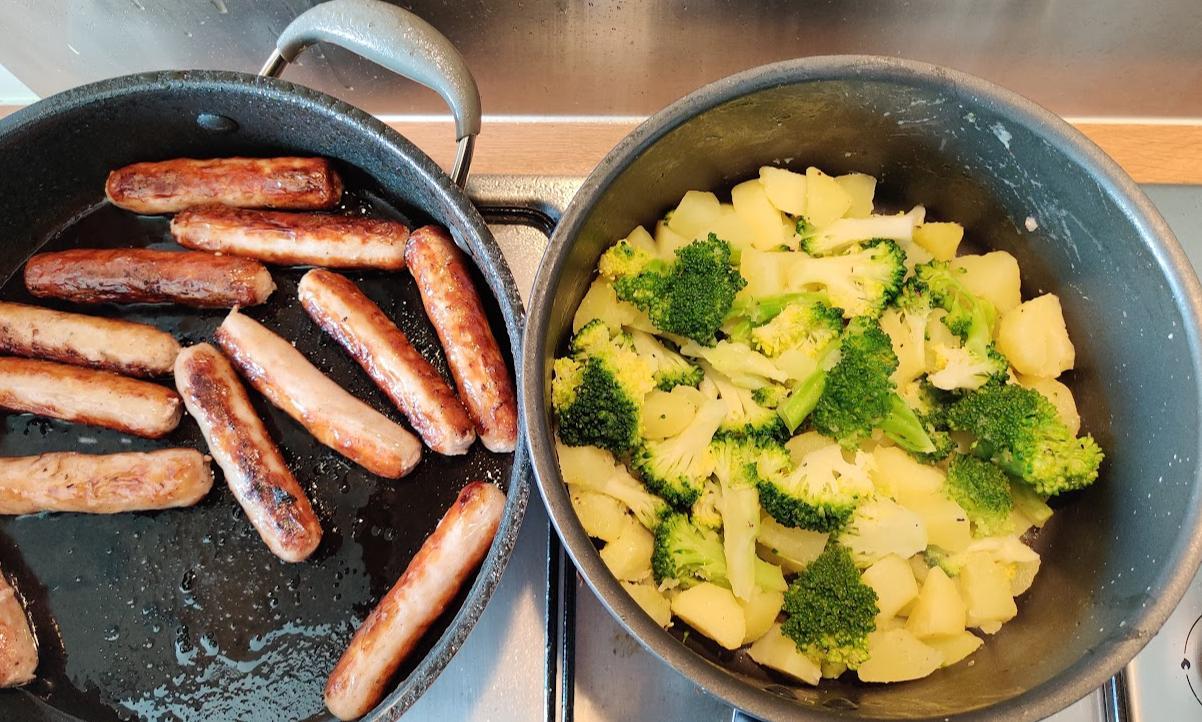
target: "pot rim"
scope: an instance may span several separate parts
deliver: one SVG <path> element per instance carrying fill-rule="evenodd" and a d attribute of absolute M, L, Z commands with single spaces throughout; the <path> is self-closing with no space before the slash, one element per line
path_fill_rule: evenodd
<path fill-rule="evenodd" d="M 1202 397 L 1202 286 L 1179 243 L 1151 201 L 1118 164 L 1075 128 L 1035 102 L 983 79 L 945 67 L 898 58 L 864 55 L 811 56 L 757 67 L 708 84 L 654 114 L 621 140 L 586 178 L 556 228 L 538 270 L 530 298 L 523 358 L 522 406 L 537 486 L 559 537 L 583 578 L 609 612 L 643 647 L 709 693 L 749 713 L 767 719 L 823 720 L 835 717 L 864 719 L 849 711 L 811 709 L 756 688 L 690 650 L 656 624 L 622 588 L 603 563 L 573 511 L 559 471 L 546 404 L 547 369 L 542 357 L 543 339 L 547 335 L 555 285 L 562 274 L 569 248 L 591 208 L 634 158 L 694 116 L 741 97 L 779 86 L 831 80 L 885 81 L 938 90 L 967 102 L 1004 113 L 1008 121 L 1027 129 L 1050 142 L 1076 164 L 1089 171 L 1108 195 L 1116 199 L 1157 261 L 1184 320 L 1196 391 Z M 1181 535 L 1160 575 L 1159 593 L 1117 634 L 1048 681 L 1006 700 L 952 716 L 940 715 L 929 719 L 950 720 L 1028 721 L 1048 717 L 1102 686 L 1137 654 L 1169 617 L 1188 587 L 1202 559 L 1202 484 L 1195 484 Z"/>

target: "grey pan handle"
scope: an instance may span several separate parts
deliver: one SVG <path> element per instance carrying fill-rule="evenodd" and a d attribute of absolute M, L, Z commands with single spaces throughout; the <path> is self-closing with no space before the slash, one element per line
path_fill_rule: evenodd
<path fill-rule="evenodd" d="M 465 184 L 476 135 L 480 132 L 481 112 L 478 88 L 463 58 L 446 37 L 424 20 L 401 8 L 379 0 L 331 0 L 311 8 L 294 19 L 280 35 L 275 51 L 261 70 L 260 75 L 275 77 L 307 47 L 318 42 L 326 42 L 343 47 L 392 71 L 436 91 L 450 106 L 455 120 L 458 145 L 456 161 L 450 177 L 461 187 Z"/>

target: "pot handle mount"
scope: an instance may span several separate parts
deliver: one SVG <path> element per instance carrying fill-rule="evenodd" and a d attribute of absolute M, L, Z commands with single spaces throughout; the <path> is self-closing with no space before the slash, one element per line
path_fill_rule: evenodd
<path fill-rule="evenodd" d="M 306 48 L 317 42 L 326 42 L 340 46 L 437 92 L 450 105 L 456 126 L 457 150 L 451 178 L 460 188 L 465 184 L 477 134 L 481 125 L 481 111 L 478 89 L 464 59 L 447 38 L 431 25 L 409 11 L 379 0 L 330 0 L 307 10 L 293 20 L 279 36 L 274 52 L 259 72 L 260 76 L 275 77 Z"/>

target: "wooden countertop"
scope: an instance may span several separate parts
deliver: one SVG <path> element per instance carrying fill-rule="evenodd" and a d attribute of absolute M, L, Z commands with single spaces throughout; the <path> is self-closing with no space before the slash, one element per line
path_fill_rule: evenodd
<path fill-rule="evenodd" d="M 473 174 L 500 174 L 585 176 L 618 141 L 637 125 L 637 121 L 626 119 L 611 121 L 514 121 L 486 119 L 477 142 L 472 168 Z M 1119 163 L 1138 183 L 1202 184 L 1202 122 L 1131 123 L 1082 121 L 1072 123 Z M 449 168 L 454 158 L 453 127 L 449 121 L 406 121 L 388 123 L 420 147 L 445 168 Z"/>

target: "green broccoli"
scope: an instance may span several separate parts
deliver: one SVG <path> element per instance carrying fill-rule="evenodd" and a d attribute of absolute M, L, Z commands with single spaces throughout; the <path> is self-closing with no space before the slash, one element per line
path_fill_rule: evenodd
<path fill-rule="evenodd" d="M 915 283 L 929 298 L 931 303 L 948 311 L 942 322 L 962 341 L 961 347 L 950 347 L 940 344 L 933 347 L 936 369 L 928 374 L 929 381 L 938 388 L 947 390 L 958 389 L 974 390 L 991 381 L 1004 382 L 1009 368 L 1008 360 L 992 345 L 992 331 L 997 319 L 997 312 L 992 303 L 969 292 L 947 261 L 932 261 L 915 267 Z"/>
<path fill-rule="evenodd" d="M 795 286 L 819 285 L 824 289 L 832 305 L 841 309 L 846 318 L 864 315 L 879 316 L 883 309 L 900 292 L 906 272 L 904 251 L 894 241 L 877 239 L 854 245 L 838 255 L 813 258 L 799 254 L 789 269 L 789 283 Z"/>
<path fill-rule="evenodd" d="M 771 359 L 753 350 L 746 343 L 723 340 L 710 347 L 703 346 L 691 341 L 684 344 L 680 351 L 686 356 L 702 359 L 737 386 L 750 390 L 754 390 L 767 385 L 785 383 L 788 379 L 788 374 L 777 366 Z"/>
<path fill-rule="evenodd" d="M 753 391 L 737 386 L 722 374 L 710 369 L 706 376 L 717 390 L 719 399 L 726 404 L 727 412 L 720 427 L 720 435 L 728 435 L 747 436 L 765 442 L 782 442 L 788 438 L 788 433 L 776 411 L 761 404 L 756 400 L 757 393 L 762 398 L 767 395 L 776 395 L 776 386 L 764 386 Z"/>
<path fill-rule="evenodd" d="M 879 428 L 900 447 L 916 454 L 931 454 L 939 450 L 921 421 L 896 392 L 890 376 L 897 366 L 897 359 L 889 339 L 875 319 L 857 316 L 849 325 L 842 339 L 840 359 L 826 375 L 825 386 L 814 408 L 813 417 L 815 428 L 823 434 L 837 439 L 846 446 L 855 446 L 870 436 L 874 428 Z"/>
<path fill-rule="evenodd" d="M 875 618 L 879 611 L 876 592 L 863 582 L 848 549 L 832 541 L 821 555 L 800 573 L 785 593 L 783 610 L 787 617 L 782 625 L 782 632 L 795 642 L 799 651 L 824 663 L 844 664 L 853 670 L 868 659 L 867 636 L 876 629 Z"/>
<path fill-rule="evenodd" d="M 1053 405 L 1038 391 L 1013 384 L 989 384 L 976 391 L 968 393 L 950 407 L 947 416 L 951 430 L 968 432 L 974 436 L 973 453 L 983 458 L 990 459 L 1008 473 L 1022 479 L 1041 495 L 1050 496 L 1088 486 L 1096 480 L 1103 453 L 1091 436 L 1074 437 L 1059 418 Z"/>
<path fill-rule="evenodd" d="M 720 487 L 713 480 L 707 480 L 702 486 L 701 494 L 693 504 L 689 513 L 694 522 L 703 527 L 717 531 L 723 528 L 723 518 L 720 511 L 721 493 Z"/>
<path fill-rule="evenodd" d="M 788 397 L 789 393 L 788 389 L 781 385 L 768 385 L 756 389 L 752 391 L 752 400 L 757 404 L 763 407 L 774 409 Z"/>
<path fill-rule="evenodd" d="M 654 335 L 641 331 L 631 329 L 629 333 L 635 350 L 650 366 L 658 389 L 668 391 L 678 385 L 697 387 L 703 376 L 703 370 L 666 345 Z"/>
<path fill-rule="evenodd" d="M 1010 519 L 1010 513 L 1014 506 L 1009 480 L 1004 472 L 991 462 L 969 455 L 957 455 L 952 458 L 947 471 L 947 494 L 966 511 L 975 536 L 992 536 L 1010 533 L 1013 529 Z"/>
<path fill-rule="evenodd" d="M 776 409 L 789 433 L 795 432 L 814 409 L 825 390 L 826 380 L 831 364 L 838 359 L 840 344 L 832 342 L 815 360 L 815 366 L 811 372 L 794 384 L 789 396 L 778 404 Z"/>
<path fill-rule="evenodd" d="M 599 266 L 602 275 L 613 280 L 613 286 L 620 299 L 631 303 L 647 314 L 654 326 L 664 332 L 688 338 L 704 345 L 711 345 L 738 292 L 747 284 L 732 263 L 731 250 L 728 243 L 711 233 L 707 239 L 693 241 L 675 251 L 675 259 L 668 263 L 647 252 L 620 241 L 602 256 Z"/>
<path fill-rule="evenodd" d="M 767 322 L 752 329 L 750 335 L 752 347 L 770 357 L 776 357 L 787 351 L 797 350 L 811 357 L 817 356 L 838 339 L 843 330 L 842 312 L 829 306 L 820 300 L 808 300 L 789 303 L 778 313 Z"/>
<path fill-rule="evenodd" d="M 634 447 L 639 441 L 641 429 L 641 409 L 645 395 L 652 389 L 654 384 L 650 368 L 634 351 L 627 338 L 621 335 L 614 336 L 604 322 L 598 319 L 583 326 L 570 343 L 570 355 L 556 360 L 553 366 L 552 403 L 558 423 L 560 439 L 569 446 L 592 445 L 607 449 L 615 453 L 622 453 Z"/>
<path fill-rule="evenodd" d="M 652 569 L 656 584 L 673 583 L 688 587 L 704 580 L 730 588 L 730 584 L 723 543 L 717 532 L 694 523 L 686 514 L 672 513 L 665 516 L 655 530 L 652 557 Z M 767 591 L 783 591 L 787 588 L 781 568 L 756 557 L 754 564 L 754 583 Z"/>
<path fill-rule="evenodd" d="M 690 508 L 700 495 L 705 481 L 712 472 L 714 462 L 710 449 L 710 442 L 726 416 L 727 408 L 723 401 L 714 399 L 702 404 L 692 421 L 678 435 L 666 439 L 645 441 L 632 455 L 631 464 L 648 487 L 671 504 L 682 509 Z"/>
<path fill-rule="evenodd" d="M 835 532 L 845 527 L 862 501 L 873 494 L 873 485 L 868 473 L 868 455 L 858 452 L 854 462 L 846 462 L 841 447 L 834 444 L 809 453 L 797 467 L 792 466 L 787 450 L 762 449 L 757 462 L 757 484 L 761 507 L 776 520 L 786 526 L 821 532 Z"/>
<path fill-rule="evenodd" d="M 719 492 L 718 508 L 720 512 L 724 551 L 731 588 L 737 597 L 744 600 L 750 599 L 755 589 L 755 572 L 757 557 L 756 545 L 760 524 L 760 507 L 757 487 L 756 461 L 761 452 L 761 444 L 754 439 L 728 436 L 715 440 L 711 446 L 715 461 L 714 473 L 718 480 Z"/>

